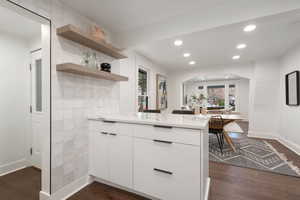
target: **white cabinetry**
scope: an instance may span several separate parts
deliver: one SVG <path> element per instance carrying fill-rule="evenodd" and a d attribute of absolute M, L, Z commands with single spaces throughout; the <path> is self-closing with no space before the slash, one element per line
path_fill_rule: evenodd
<path fill-rule="evenodd" d="M 97 131 L 93 131 L 92 134 L 93 137 L 91 147 L 92 145 L 91 158 L 91 174 L 92 174 L 97 177 L 104 178 L 102 179 L 108 180 L 109 178 L 109 163 L 108 158 L 109 144 L 109 139 L 107 135 L 103 135 L 100 131 L 96 132 Z"/>
<path fill-rule="evenodd" d="M 134 189 L 164 200 L 181 200 L 185 199 L 192 200 L 200 200 L 200 147 L 195 146 L 172 143 L 155 142 L 155 141 L 144 139 L 134 139 Z"/>
<path fill-rule="evenodd" d="M 91 175 L 110 182 L 114 185 L 148 195 L 163 200 L 181 200 L 185 199 L 192 200 L 204 200 L 204 195 L 208 173 L 208 163 L 208 141 L 207 130 L 199 130 L 183 128 L 178 128 L 166 126 L 148 125 L 121 123 L 117 122 L 113 123 L 98 121 L 91 121 L 90 126 L 91 142 L 90 155 Z"/>
<path fill-rule="evenodd" d="M 110 139 L 109 148 L 109 158 L 108 156 L 109 164 L 109 171 L 110 176 L 109 180 L 112 182 L 125 187 L 130 188 L 132 187 L 132 138 L 131 138 L 127 136 L 123 136 L 119 135 L 121 136 L 116 136 Z"/>
<path fill-rule="evenodd" d="M 132 137 L 127 134 L 131 128 L 130 125 L 126 126 L 127 125 L 118 126 L 118 128 L 116 124 L 112 123 L 91 122 L 90 128 L 91 134 L 91 145 L 90 149 L 91 157 L 90 155 L 91 160 L 90 173 L 94 176 L 115 183 L 115 184 L 129 188 L 132 188 L 132 152 L 133 144 Z"/>

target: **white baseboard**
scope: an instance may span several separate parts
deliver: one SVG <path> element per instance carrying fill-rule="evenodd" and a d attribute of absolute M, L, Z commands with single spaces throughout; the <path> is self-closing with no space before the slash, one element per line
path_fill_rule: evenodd
<path fill-rule="evenodd" d="M 205 191 L 204 200 L 208 200 L 209 199 L 209 195 L 210 187 L 211 179 L 208 177 L 206 181 L 206 187 Z"/>
<path fill-rule="evenodd" d="M 40 191 L 40 196 L 39 200 L 50 200 L 50 194 L 46 193 L 47 192 Z"/>
<path fill-rule="evenodd" d="M 276 133 L 269 132 L 265 132 L 253 131 L 249 130 L 248 133 L 248 137 L 262 138 L 271 139 L 277 139 L 279 135 Z"/>
<path fill-rule="evenodd" d="M 287 140 L 282 137 L 278 137 L 277 140 L 279 142 L 286 147 L 295 153 L 300 156 L 300 145 L 297 144 L 291 141 L 289 141 Z"/>
<path fill-rule="evenodd" d="M 85 176 L 64 187 L 50 196 L 50 199 L 53 200 L 65 200 L 91 183 L 91 180 L 89 176 Z"/>
<path fill-rule="evenodd" d="M 3 165 L 0 166 L 0 176 L 3 176 L 10 173 L 23 169 L 27 166 L 27 161 L 24 159 L 23 159 L 13 162 Z"/>

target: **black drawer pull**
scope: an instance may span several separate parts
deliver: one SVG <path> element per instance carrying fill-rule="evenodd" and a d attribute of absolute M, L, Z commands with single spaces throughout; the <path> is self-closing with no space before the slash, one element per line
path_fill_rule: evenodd
<path fill-rule="evenodd" d="M 156 140 L 152 140 L 155 142 L 168 144 L 172 144 L 174 142 L 168 141 L 158 140 L 154 139 Z"/>
<path fill-rule="evenodd" d="M 101 132 L 101 134 L 105 135 L 109 134 L 106 132 Z"/>
<path fill-rule="evenodd" d="M 117 136 L 117 134 L 113 133 L 109 133 L 109 135 L 113 136 Z"/>
<path fill-rule="evenodd" d="M 168 171 L 155 168 L 152 170 L 163 173 L 170 175 L 173 175 L 173 172 Z"/>
<path fill-rule="evenodd" d="M 163 128 L 172 129 L 173 127 L 172 126 L 168 126 L 158 125 L 152 125 L 156 128 Z"/>
<path fill-rule="evenodd" d="M 104 123 L 116 123 L 116 121 L 113 121 L 103 120 Z"/>

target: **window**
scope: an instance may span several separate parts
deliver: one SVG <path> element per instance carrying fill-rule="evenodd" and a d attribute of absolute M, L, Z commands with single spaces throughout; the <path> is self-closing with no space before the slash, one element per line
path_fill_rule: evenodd
<path fill-rule="evenodd" d="M 236 89 L 235 85 L 229 85 L 229 109 L 233 111 L 237 110 L 236 109 Z"/>
<path fill-rule="evenodd" d="M 217 107 L 224 108 L 225 106 L 225 86 L 223 85 L 218 85 L 214 86 L 208 86 L 207 89 L 207 96 L 208 94 L 207 101 L 207 107 Z"/>
<path fill-rule="evenodd" d="M 203 106 L 203 105 L 205 102 L 206 87 L 198 83 L 190 82 L 184 82 L 183 85 L 182 90 L 183 88 L 183 105 L 187 105 L 193 107 L 191 106 L 198 105 Z"/>
<path fill-rule="evenodd" d="M 35 108 L 36 112 L 42 112 L 42 61 L 43 60 L 39 59 L 35 61 L 35 105 L 36 103 Z"/>
<path fill-rule="evenodd" d="M 148 72 L 146 70 L 139 68 L 138 73 L 138 110 L 144 110 L 148 109 Z"/>
<path fill-rule="evenodd" d="M 211 84 L 198 81 L 196 82 L 191 81 L 187 81 L 183 83 L 183 106 L 188 106 L 193 109 L 196 106 L 205 107 L 209 109 L 224 109 L 234 111 L 238 111 L 237 102 L 238 102 L 237 91 L 237 86 L 233 81 L 228 84 L 224 83 Z"/>

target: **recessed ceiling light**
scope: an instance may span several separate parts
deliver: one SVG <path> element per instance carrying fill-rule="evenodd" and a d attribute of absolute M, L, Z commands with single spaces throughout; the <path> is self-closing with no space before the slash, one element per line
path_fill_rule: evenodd
<path fill-rule="evenodd" d="M 189 53 L 185 53 L 182 55 L 186 58 L 191 56 L 191 54 Z"/>
<path fill-rule="evenodd" d="M 256 29 L 256 25 L 253 24 L 249 24 L 251 25 L 246 25 L 248 26 L 244 27 L 244 32 L 251 32 L 255 30 Z"/>
<path fill-rule="evenodd" d="M 183 41 L 181 40 L 175 40 L 174 45 L 177 46 L 181 46 L 183 43 Z"/>
<path fill-rule="evenodd" d="M 243 49 L 247 47 L 247 45 L 245 44 L 239 44 L 235 47 L 238 49 Z"/>
<path fill-rule="evenodd" d="M 195 65 L 197 63 L 194 61 L 190 61 L 189 64 L 191 65 Z"/>
<path fill-rule="evenodd" d="M 240 59 L 240 55 L 236 55 L 232 57 L 233 60 L 237 60 Z"/>

